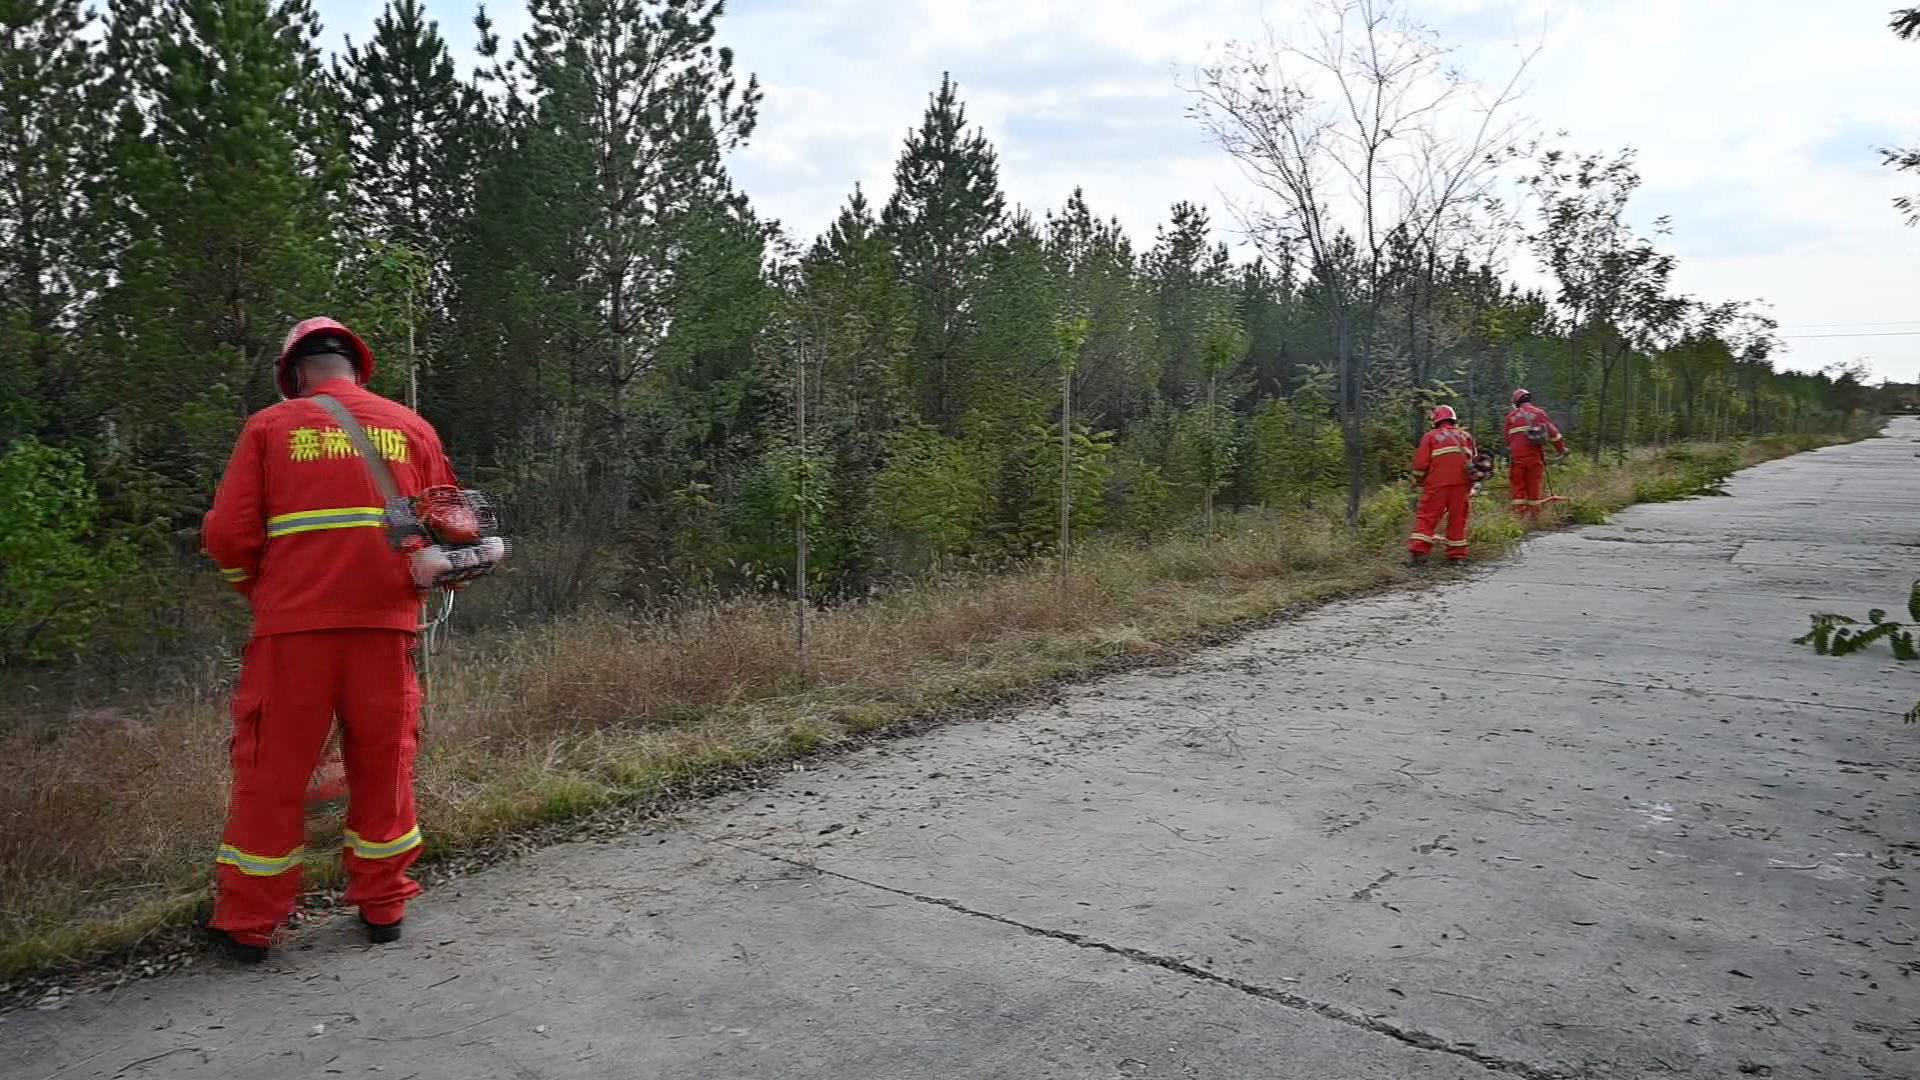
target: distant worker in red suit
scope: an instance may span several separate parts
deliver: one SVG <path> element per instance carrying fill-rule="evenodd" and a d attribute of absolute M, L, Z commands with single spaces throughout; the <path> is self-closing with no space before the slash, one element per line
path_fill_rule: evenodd
<path fill-rule="evenodd" d="M 1443 544 L 1449 561 L 1464 561 L 1468 556 L 1468 515 L 1477 447 L 1471 435 L 1459 427 L 1454 408 L 1442 404 L 1432 411 L 1432 428 L 1423 436 L 1412 461 L 1412 480 L 1421 492 L 1416 512 L 1416 524 L 1408 544 L 1413 565 L 1423 564 L 1436 544 Z M 1439 532 L 1442 517 L 1447 522 L 1443 538 Z"/>
<path fill-rule="evenodd" d="M 1546 463 L 1544 448 L 1551 444 L 1563 460 L 1569 451 L 1563 437 L 1544 409 L 1533 403 L 1531 393 L 1524 388 L 1513 391 L 1514 408 L 1506 417 L 1504 427 L 1511 458 L 1509 473 L 1513 511 L 1524 520 L 1536 521 L 1541 507 L 1555 500 L 1545 495 Z"/>
<path fill-rule="evenodd" d="M 301 890 L 306 789 L 338 716 L 349 794 L 344 847 L 348 903 L 356 906 L 373 942 L 397 941 L 408 902 L 422 890 L 407 874 L 423 845 L 415 814 L 414 771 L 421 700 L 414 655 L 422 603 L 408 559 L 389 544 L 382 497 L 355 440 L 315 394 L 333 398 L 362 430 L 369 451 L 384 461 L 400 496 L 457 482 L 435 430 L 414 411 L 365 389 L 375 369 L 372 352 L 354 332 L 329 318 L 298 323 L 286 340 L 275 371 L 283 401 L 251 416 L 244 428 L 203 526 L 203 546 L 252 607 L 253 628 L 233 706 L 232 791 L 226 828 L 217 858 L 217 898 L 202 925 L 228 954 L 249 963 L 264 959 L 273 936 L 292 913 Z"/>

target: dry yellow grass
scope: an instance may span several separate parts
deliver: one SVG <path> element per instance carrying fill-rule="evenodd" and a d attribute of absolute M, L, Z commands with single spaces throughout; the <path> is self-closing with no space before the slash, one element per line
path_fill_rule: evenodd
<path fill-rule="evenodd" d="M 916 717 L 1085 671 L 1114 656 L 1157 655 L 1205 633 L 1401 576 L 1398 553 L 1410 517 L 1407 493 L 1388 489 L 1368 498 L 1357 533 L 1321 513 L 1251 513 L 1230 518 L 1214 541 L 1176 540 L 1145 547 L 1094 545 L 1080 554 L 1063 593 L 1051 567 L 943 580 L 872 602 L 816 613 L 811 626 L 812 671 L 803 677 L 793 650 L 790 606 L 756 598 L 712 605 L 664 619 L 578 618 L 434 659 L 432 710 L 420 766 L 421 811 L 433 858 L 481 847 L 505 833 L 671 792 L 716 769 L 807 753 Z M 225 797 L 225 703 L 210 692 L 155 705 L 134 719 L 117 714 L 18 729 L 0 737 L 0 979 L 109 952 L 182 920 L 207 887 Z M 1810 438 L 1636 453 L 1628 465 L 1576 464 L 1555 473 L 1568 516 L 1592 521 L 1639 498 L 1683 495 L 1734 467 L 1836 440 Z M 1478 556 L 1496 555 L 1524 534 L 1498 497 L 1477 505 L 1473 536 Z M 336 822 L 316 822 L 316 850 L 330 846 Z"/>

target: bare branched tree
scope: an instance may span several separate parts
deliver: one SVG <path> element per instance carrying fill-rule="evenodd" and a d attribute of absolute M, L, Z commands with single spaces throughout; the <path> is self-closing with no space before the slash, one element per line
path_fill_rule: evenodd
<path fill-rule="evenodd" d="M 1231 43 L 1199 72 L 1194 115 L 1272 202 L 1243 213 L 1249 233 L 1264 252 L 1277 255 L 1304 247 L 1335 345 L 1339 406 L 1348 474 L 1348 521 L 1356 521 L 1366 471 L 1361 422 L 1366 360 L 1374 352 L 1384 275 L 1393 244 L 1424 251 L 1441 247 L 1441 236 L 1458 225 L 1464 210 L 1490 197 L 1495 175 L 1521 130 L 1514 108 L 1523 75 L 1537 51 L 1524 52 L 1507 82 L 1490 93 L 1449 65 L 1450 49 L 1406 15 L 1399 0 L 1327 0 L 1316 27 L 1295 43 L 1269 27 L 1263 41 Z"/>
<path fill-rule="evenodd" d="M 1642 181 L 1634 164 L 1635 152 L 1629 148 L 1610 158 L 1600 155 L 1570 155 L 1558 149 L 1542 154 L 1537 172 L 1528 181 L 1538 201 L 1542 226 L 1531 238 L 1536 255 L 1558 282 L 1558 299 L 1569 320 L 1569 370 L 1577 380 L 1566 398 L 1571 420 L 1579 415 L 1579 383 L 1584 381 L 1583 356 L 1591 356 L 1600 370 L 1596 432 L 1589 446 L 1597 456 L 1609 440 L 1608 411 L 1615 374 L 1634 351 L 1645 348 L 1654 323 L 1674 316 L 1666 290 L 1676 264 L 1675 257 L 1657 250 L 1650 239 L 1638 235 L 1628 220 L 1627 207 Z M 1669 220 L 1662 216 L 1653 223 L 1657 236 L 1670 233 Z M 1630 414 L 1620 437 L 1622 447 L 1631 439 Z M 1630 381 L 1633 367 L 1629 361 L 1623 368 Z"/>
<path fill-rule="evenodd" d="M 1914 40 L 1920 37 L 1920 6 L 1893 10 L 1889 28 L 1902 40 Z M 1899 171 L 1920 172 L 1920 148 L 1888 148 L 1881 151 L 1883 163 Z M 1920 227 L 1920 196 L 1901 196 L 1894 200 L 1895 207 L 1903 214 L 1908 225 Z"/>

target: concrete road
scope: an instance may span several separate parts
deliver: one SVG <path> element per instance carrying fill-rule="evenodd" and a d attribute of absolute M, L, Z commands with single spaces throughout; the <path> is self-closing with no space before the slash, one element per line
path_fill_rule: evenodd
<path fill-rule="evenodd" d="M 1739 475 L 1723 497 L 1633 509 L 1611 525 L 1556 534 L 1437 589 L 1339 605 L 1173 666 L 1087 684 L 1040 708 L 876 747 L 703 806 L 659 833 L 559 847 L 438 891 L 415 909 L 404 945 L 366 948 L 342 925 L 317 930 L 269 971 L 203 970 L 0 1020 L 0 1073 L 10 1077 L 779 1078 L 1281 1078 L 1920 1077 L 1920 952 L 1912 888 L 1920 855 L 1920 733 L 1897 718 L 1920 694 L 1920 671 L 1878 654 L 1831 661 L 1789 644 L 1812 610 L 1899 609 L 1920 566 L 1920 422 L 1900 421 L 1884 438 L 1780 461 Z"/>

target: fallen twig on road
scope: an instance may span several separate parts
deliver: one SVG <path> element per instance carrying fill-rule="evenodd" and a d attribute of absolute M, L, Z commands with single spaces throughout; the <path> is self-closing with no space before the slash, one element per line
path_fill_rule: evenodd
<path fill-rule="evenodd" d="M 508 1017 L 524 1011 L 531 1006 L 523 1006 L 518 1008 L 445 1031 L 426 1035 L 384 1037 L 380 1036 L 365 1036 L 369 1041 L 384 1042 L 427 1041 L 461 1033 Z"/>
<path fill-rule="evenodd" d="M 118 1069 L 116 1075 L 121 1074 L 140 1066 L 152 1063 L 183 1052 L 202 1052 L 204 1048 L 197 1046 L 190 1047 L 179 1047 L 129 1062 Z"/>
<path fill-rule="evenodd" d="M 1436 988 L 1430 992 L 1440 995 L 1473 1001 L 1477 1003 L 1489 1005 L 1493 1004 L 1491 1000 L 1471 995 Z"/>

